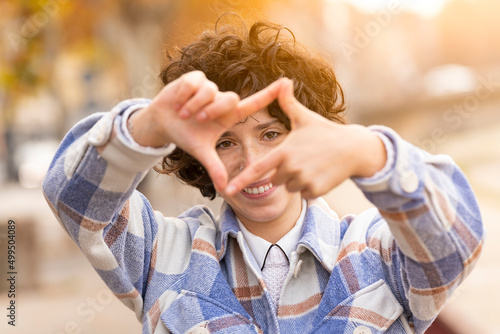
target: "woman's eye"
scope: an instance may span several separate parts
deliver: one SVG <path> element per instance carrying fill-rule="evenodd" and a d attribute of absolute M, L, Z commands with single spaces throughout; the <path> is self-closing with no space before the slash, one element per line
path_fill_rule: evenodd
<path fill-rule="evenodd" d="M 227 148 L 231 147 L 232 143 L 229 141 L 224 141 L 220 142 L 220 143 L 216 145 L 216 148 Z"/>
<path fill-rule="evenodd" d="M 279 133 L 272 131 L 265 133 L 264 137 L 269 140 L 276 139 L 274 138 L 278 137 Z"/>

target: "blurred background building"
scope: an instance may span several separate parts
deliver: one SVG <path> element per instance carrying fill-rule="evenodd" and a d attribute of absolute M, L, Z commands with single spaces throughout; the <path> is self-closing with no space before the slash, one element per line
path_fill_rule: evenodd
<path fill-rule="evenodd" d="M 500 206 L 500 57 L 500 2 L 493 0 L 344 0 L 232 0 L 49 0 L 43 1 L 9 0 L 0 2 L 0 280 L 0 306 L 3 311 L 8 303 L 5 274 L 8 218 L 16 221 L 18 249 L 18 326 L 10 328 L 1 312 L 0 333 L 139 333 L 140 326 L 132 313 L 111 296 L 92 269 L 60 227 L 45 203 L 39 186 L 60 140 L 74 123 L 93 112 L 108 110 L 119 101 L 132 97 L 153 97 L 161 86 L 157 76 L 165 60 L 163 49 L 167 46 L 184 44 L 204 30 L 213 28 L 216 19 L 222 12 L 235 11 L 249 20 L 268 19 L 290 27 L 299 42 L 317 49 L 334 64 L 349 104 L 348 120 L 363 124 L 383 124 L 393 128 L 409 141 L 431 152 L 450 154 L 468 176 L 477 194 L 488 233 L 488 239 L 476 269 L 452 297 L 439 319 L 457 333 L 500 333 L 497 304 L 500 294 L 496 281 L 500 270 L 500 246 L 494 240 L 499 234 Z M 140 187 L 157 209 L 168 215 L 176 215 L 195 204 L 205 203 L 217 211 L 221 200 L 210 203 L 172 178 L 150 174 Z M 340 214 L 357 213 L 370 206 L 349 180 L 325 197 Z M 436 326 L 435 332 L 447 333 Z"/>

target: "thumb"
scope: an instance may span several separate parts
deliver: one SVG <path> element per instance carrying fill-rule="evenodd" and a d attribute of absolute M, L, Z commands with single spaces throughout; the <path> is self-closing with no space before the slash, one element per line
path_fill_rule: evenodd
<path fill-rule="evenodd" d="M 281 108 L 283 110 L 290 120 L 292 125 L 299 123 L 302 115 L 309 111 L 306 107 L 301 104 L 294 96 L 294 90 L 293 81 L 288 79 L 286 83 L 282 85 L 278 97 L 278 101 Z"/>
<path fill-rule="evenodd" d="M 228 180 L 227 170 L 214 149 L 203 149 L 200 154 L 196 157 L 200 163 L 204 166 L 208 173 L 214 185 L 215 189 L 219 192 L 226 187 Z"/>

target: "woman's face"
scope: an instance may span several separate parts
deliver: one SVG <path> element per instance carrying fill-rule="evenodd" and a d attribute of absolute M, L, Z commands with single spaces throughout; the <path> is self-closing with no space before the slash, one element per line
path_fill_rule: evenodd
<path fill-rule="evenodd" d="M 263 156 L 283 141 L 289 132 L 284 125 L 275 118 L 271 117 L 266 110 L 262 110 L 247 118 L 244 122 L 235 124 L 225 133 L 221 136 L 217 143 L 216 150 L 227 170 L 230 180 L 237 175 L 246 167 Z M 269 179 L 269 174 L 263 178 L 249 185 L 245 189 L 233 196 L 222 195 L 225 201 L 229 203 L 236 214 L 245 226 L 253 225 L 261 223 L 278 222 L 282 220 L 295 222 L 301 211 L 301 197 L 299 192 L 293 193 L 288 192 L 284 186 L 274 186 Z"/>

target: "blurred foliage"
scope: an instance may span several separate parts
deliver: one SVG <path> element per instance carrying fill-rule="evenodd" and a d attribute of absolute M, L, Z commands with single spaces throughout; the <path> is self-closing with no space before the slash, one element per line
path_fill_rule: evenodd
<path fill-rule="evenodd" d="M 162 48 L 165 44 L 171 45 L 205 28 L 212 28 L 216 18 L 224 12 L 233 11 L 252 17 L 252 13 L 261 13 L 266 5 L 264 0 L 243 1 L 238 0 L 30 0 L 0 0 L 0 27 L 2 34 L 0 44 L 0 180 L 2 169 L 6 170 L 7 179 L 16 180 L 17 168 L 13 157 L 19 145 L 28 140 L 36 140 L 42 136 L 61 136 L 68 130 L 68 125 L 87 113 L 94 112 L 102 107 L 107 108 L 123 99 L 154 94 L 159 62 L 161 62 Z"/>
<path fill-rule="evenodd" d="M 307 2 L 276 0 L 97 0 L 9 0 L 0 2 L 0 27 L 4 37 L 0 45 L 0 100 L 3 123 L 12 122 L 17 101 L 41 88 L 50 90 L 56 100 L 60 101 L 57 81 L 54 77 L 54 69 L 63 54 L 69 54 L 85 63 L 89 70 L 100 73 L 113 70 L 121 76 L 113 76 L 118 85 L 126 85 L 125 91 L 129 92 L 143 80 L 146 66 L 155 67 L 146 61 L 160 58 L 162 44 L 183 44 L 204 29 L 211 29 L 217 17 L 226 11 L 235 11 L 248 20 L 260 19 L 267 15 L 271 6 L 277 15 L 289 12 L 287 26 L 299 22 L 301 30 L 307 31 L 311 40 L 324 36 L 322 42 L 331 53 L 338 53 L 338 41 L 346 40 L 352 44 L 354 28 L 365 27 L 366 22 L 373 21 L 374 15 L 354 9 L 338 12 L 349 17 L 340 17 L 333 12 L 323 13 L 326 1 L 316 0 Z M 500 56 L 500 39 L 493 37 L 500 28 L 500 2 L 496 0 L 456 0 L 448 2 L 442 13 L 428 21 L 415 15 L 399 15 L 391 18 L 392 22 L 377 39 L 377 47 L 373 45 L 362 50 L 360 57 L 355 57 L 353 63 L 341 63 L 347 73 L 359 73 L 357 88 L 366 82 L 368 86 L 376 74 L 387 76 L 386 81 L 391 79 L 390 75 L 381 72 L 380 68 L 389 68 L 398 60 L 384 55 L 395 54 L 403 48 L 409 49 L 407 57 L 419 71 L 424 72 L 439 64 L 455 63 L 472 66 L 497 63 Z M 337 26 L 339 31 L 330 30 L 326 20 L 349 21 L 348 29 L 341 28 L 341 22 Z M 373 61 L 374 57 L 380 62 L 379 66 Z M 392 97 L 398 92 L 389 91 Z M 339 3 L 333 10 L 339 10 Z M 368 103 L 372 104 L 371 100 L 365 97 Z M 399 39 L 398 34 L 406 37 Z"/>
<path fill-rule="evenodd" d="M 4 90 L 8 92 L 5 97 L 4 114 L 4 119 L 8 124 L 12 116 L 5 113 L 12 112 L 11 106 L 23 95 L 33 93 L 35 88 L 49 85 L 55 57 L 60 51 L 77 47 L 89 50 L 94 43 L 93 34 L 96 24 L 102 20 L 111 8 L 113 1 L 102 1 L 98 7 L 95 1 L 74 0 L 25 1 L 7 1 L 0 4 L 0 10 L 3 14 L 0 22 L 3 27 L 4 39 L 1 48 L 3 59 L 0 69 L 0 83 Z"/>
<path fill-rule="evenodd" d="M 266 4 L 264 0 L 245 1 L 239 0 L 194 0 L 190 1 L 164 0 L 52 0 L 42 1 L 20 0 L 0 1 L 0 25 L 4 34 L 0 49 L 2 60 L 0 64 L 0 97 L 3 101 L 3 121 L 9 123 L 12 119 L 13 104 L 24 95 L 32 94 L 37 87 L 50 87 L 54 61 L 62 52 L 71 52 L 91 64 L 98 64 L 100 68 L 120 62 L 123 55 L 119 46 L 112 45 L 113 36 L 104 37 L 106 26 L 120 21 L 133 32 L 135 28 L 147 23 L 160 26 L 167 40 L 172 41 L 179 36 L 186 36 L 185 27 L 194 28 L 201 27 L 200 22 L 213 22 L 220 13 L 233 10 L 243 14 L 259 13 Z M 138 44 L 137 53 L 141 52 L 141 48 Z"/>

